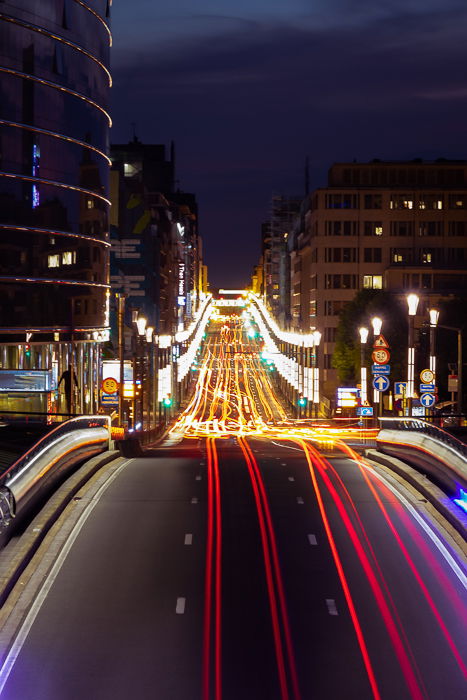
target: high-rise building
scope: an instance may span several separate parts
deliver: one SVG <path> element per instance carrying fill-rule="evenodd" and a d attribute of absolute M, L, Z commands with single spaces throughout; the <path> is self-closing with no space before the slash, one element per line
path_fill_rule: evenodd
<path fill-rule="evenodd" d="M 110 37 L 108 0 L 101 0 L 91 3 L 48 0 L 12 0 L 0 5 L 0 32 L 2 49 L 0 59 L 0 407 L 4 410 L 72 411 L 88 413 L 97 410 L 101 345 L 108 337 L 108 267 L 109 159 L 107 155 L 110 119 L 107 105 L 110 85 L 109 60 Z M 70 365 L 77 385 L 67 396 L 57 391 L 58 379 Z"/>
<path fill-rule="evenodd" d="M 316 326 L 322 333 L 321 357 L 324 364 L 324 387 L 331 395 L 336 385 L 337 375 L 331 364 L 340 312 L 360 289 L 384 289 L 402 297 L 413 290 L 422 296 L 418 313 L 426 316 L 426 309 L 440 298 L 458 294 L 467 288 L 467 161 L 434 161 L 347 163 L 333 165 L 329 171 L 328 186 L 311 192 L 309 206 L 292 258 L 292 292 L 296 291 L 294 316 L 304 332 Z"/>

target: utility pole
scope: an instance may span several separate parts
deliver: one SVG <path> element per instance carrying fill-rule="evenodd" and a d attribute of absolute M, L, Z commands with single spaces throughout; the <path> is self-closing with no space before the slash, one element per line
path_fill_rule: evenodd
<path fill-rule="evenodd" d="M 124 383 L 124 326 L 125 304 L 125 295 L 121 293 L 117 293 L 117 300 L 118 308 L 117 306 L 118 320 L 118 342 L 119 364 L 119 390 L 118 405 L 119 423 L 121 427 L 123 424 L 123 406 L 124 399 L 123 395 Z"/>

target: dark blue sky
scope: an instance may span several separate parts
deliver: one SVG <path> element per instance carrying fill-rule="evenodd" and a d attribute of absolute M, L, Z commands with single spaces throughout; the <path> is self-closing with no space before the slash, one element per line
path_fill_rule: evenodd
<path fill-rule="evenodd" d="M 467 3 L 463 0 L 234 0 L 117 0 L 113 4 L 113 142 L 129 141 L 135 121 L 138 137 L 146 143 L 176 143 L 180 188 L 197 193 L 200 206 L 200 231 L 203 236 L 210 280 L 215 285 L 236 286 L 247 283 L 260 251 L 260 223 L 267 217 L 271 193 L 303 194 L 305 156 L 310 156 L 311 188 L 325 185 L 327 169 L 334 162 L 354 159 L 467 158 Z"/>

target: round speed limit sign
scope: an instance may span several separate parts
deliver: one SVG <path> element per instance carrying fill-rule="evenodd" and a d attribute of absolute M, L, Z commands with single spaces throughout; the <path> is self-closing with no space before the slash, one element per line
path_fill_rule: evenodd
<path fill-rule="evenodd" d="M 421 371 L 420 376 L 421 381 L 426 384 L 432 383 L 434 379 L 434 372 L 430 369 L 425 369 Z"/>
<path fill-rule="evenodd" d="M 102 383 L 102 389 L 103 393 L 110 394 L 116 393 L 118 389 L 118 382 L 113 378 L 109 377 L 105 379 L 104 379 Z"/>

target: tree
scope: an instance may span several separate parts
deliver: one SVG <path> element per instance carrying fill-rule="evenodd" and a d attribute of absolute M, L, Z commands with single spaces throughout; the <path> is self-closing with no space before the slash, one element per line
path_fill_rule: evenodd
<path fill-rule="evenodd" d="M 339 381 L 343 384 L 351 382 L 355 384 L 360 377 L 360 338 L 358 330 L 362 326 L 368 327 L 370 331 L 366 348 L 365 358 L 367 366 L 371 363 L 372 336 L 371 318 L 378 315 L 383 321 L 382 333 L 387 340 L 390 347 L 391 357 L 391 378 L 397 380 L 405 380 L 408 326 L 407 313 L 402 301 L 389 292 L 381 290 L 369 290 L 365 289 L 358 292 L 352 301 L 346 304 L 340 315 L 340 319 L 337 329 L 335 350 L 332 359 L 332 366 L 338 370 Z"/>

